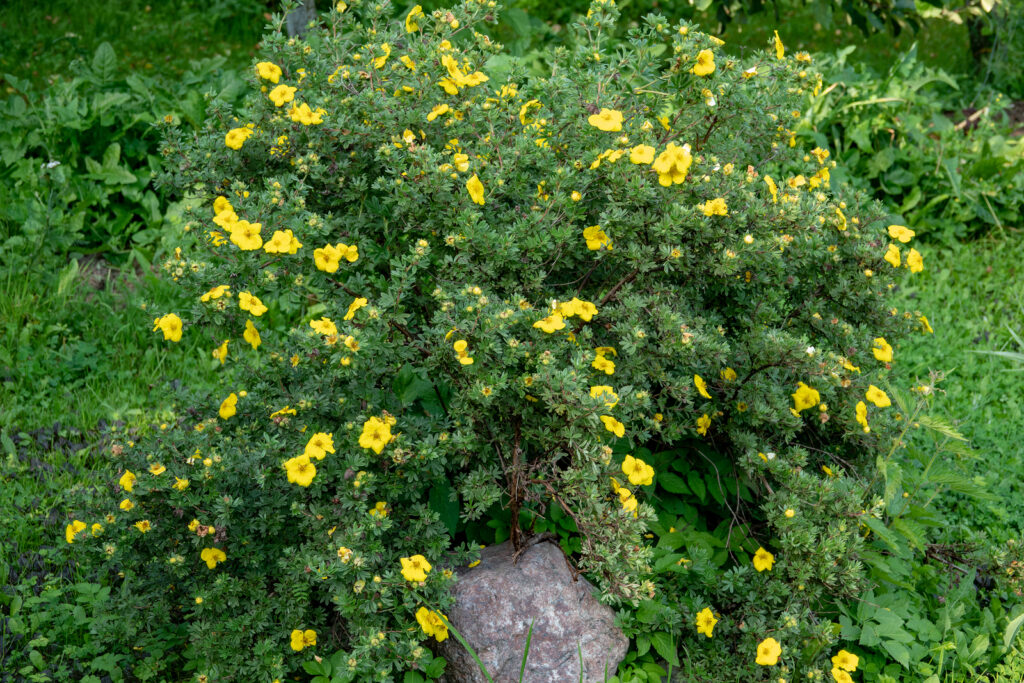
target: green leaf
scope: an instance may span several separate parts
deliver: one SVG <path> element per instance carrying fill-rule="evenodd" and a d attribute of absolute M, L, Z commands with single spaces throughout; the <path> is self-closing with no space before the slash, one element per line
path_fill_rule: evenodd
<path fill-rule="evenodd" d="M 457 495 L 450 484 L 444 482 L 431 487 L 429 494 L 428 506 L 432 511 L 437 512 L 450 535 L 454 536 L 456 532 L 459 518 L 459 504 Z M 455 499 L 451 499 L 454 493 Z"/>
<path fill-rule="evenodd" d="M 446 668 L 447 662 L 444 657 L 435 657 L 430 663 L 430 664 L 425 667 L 424 672 L 429 678 L 436 678 L 440 677 Z"/>
<path fill-rule="evenodd" d="M 650 635 L 652 645 L 654 648 L 663 659 L 673 666 L 679 666 L 679 661 L 678 656 L 674 642 L 670 634 L 665 632 L 656 632 Z"/>
<path fill-rule="evenodd" d="M 425 680 L 422 675 L 417 672 L 413 671 L 407 671 L 404 676 L 403 683 L 425 683 Z"/>
<path fill-rule="evenodd" d="M 94 54 L 92 62 L 92 70 L 94 75 L 98 78 L 100 82 L 108 82 L 112 80 L 116 72 L 117 64 L 117 58 L 113 47 L 107 42 L 103 42 L 97 48 Z"/>
<path fill-rule="evenodd" d="M 1024 624 L 1024 612 L 1023 612 L 1008 623 L 1003 636 L 1003 643 L 1005 648 L 1009 649 L 1015 638 L 1018 632 Z"/>
<path fill-rule="evenodd" d="M 663 608 L 661 604 L 650 600 L 643 600 L 637 610 L 635 615 L 636 619 L 642 623 L 649 624 L 655 623 L 658 620 Z"/>
<path fill-rule="evenodd" d="M 703 480 L 697 472 L 692 471 L 687 474 L 687 483 L 694 494 L 698 496 L 702 503 L 706 502 L 706 488 Z"/>
<path fill-rule="evenodd" d="M 679 494 L 689 494 L 691 492 L 685 481 L 677 475 L 670 472 L 662 472 L 657 475 L 657 483 L 664 489 L 670 493 Z"/>
<path fill-rule="evenodd" d="M 885 640 L 881 642 L 883 648 L 897 661 L 905 668 L 909 670 L 910 657 L 910 653 L 907 647 L 898 641 L 889 640 Z"/>
<path fill-rule="evenodd" d="M 0 432 L 0 444 L 2 444 L 4 450 L 7 454 L 12 456 L 16 454 L 16 450 L 15 445 L 13 441 L 6 432 Z"/>
<path fill-rule="evenodd" d="M 916 420 L 924 427 L 950 438 L 965 442 L 969 440 L 957 431 L 956 429 L 940 418 L 934 416 L 922 415 Z"/>

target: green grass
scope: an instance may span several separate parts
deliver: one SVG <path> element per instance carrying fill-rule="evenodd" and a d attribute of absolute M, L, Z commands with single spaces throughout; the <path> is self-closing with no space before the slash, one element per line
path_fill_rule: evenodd
<path fill-rule="evenodd" d="M 89 59 L 102 41 L 110 42 L 118 55 L 130 69 L 170 77 L 181 76 L 191 60 L 222 53 L 245 63 L 254 53 L 269 11 L 276 11 L 278 3 L 259 0 L 120 0 L 114 2 L 82 2 L 74 0 L 9 0 L 0 5 L 0 40 L 4 46 L 0 56 L 0 73 L 7 72 L 42 84 L 54 78 L 69 77 L 68 64 L 75 58 Z"/>
<path fill-rule="evenodd" d="M 904 377 L 927 377 L 929 370 L 945 371 L 944 394 L 934 401 L 935 412 L 955 424 L 970 439 L 978 458 L 965 463 L 969 472 L 984 477 L 997 500 L 991 502 L 973 501 L 967 505 L 952 504 L 950 513 L 964 523 L 983 531 L 995 542 L 1024 538 L 1024 450 L 1020 447 L 1024 429 L 1024 364 L 979 352 L 1005 350 L 1020 351 L 1010 331 L 1024 334 L 1024 278 L 1020 277 L 1024 256 L 1024 242 L 1017 233 L 1001 238 L 947 246 L 917 245 L 925 256 L 926 271 L 913 280 L 901 293 L 904 308 L 916 309 L 927 315 L 935 331 L 898 350 L 896 366 Z"/>
<path fill-rule="evenodd" d="M 963 74 L 972 72 L 967 29 L 944 20 L 927 20 L 919 31 L 904 31 L 896 38 L 883 33 L 866 36 L 854 27 L 824 26 L 816 20 L 810 7 L 785 6 L 780 8 L 778 22 L 771 10 L 753 17 L 747 22 L 736 21 L 728 25 L 720 37 L 726 41 L 726 50 L 741 52 L 738 48 L 761 49 L 770 46 L 774 30 L 778 30 L 787 51 L 830 52 L 851 46 L 856 48 L 851 61 L 863 63 L 883 72 L 916 41 L 920 60 L 929 66 L 938 67 L 955 74 Z M 708 30 L 714 30 L 716 23 L 710 13 L 700 23 Z"/>

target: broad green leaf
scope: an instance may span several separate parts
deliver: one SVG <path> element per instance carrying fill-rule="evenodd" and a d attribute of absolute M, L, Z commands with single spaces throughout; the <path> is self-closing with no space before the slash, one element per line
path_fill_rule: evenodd
<path fill-rule="evenodd" d="M 117 58 L 113 47 L 107 42 L 103 42 L 97 48 L 94 54 L 92 62 L 92 69 L 93 73 L 100 82 L 108 82 L 112 80 L 116 72 L 117 66 Z"/>
<path fill-rule="evenodd" d="M 652 645 L 659 655 L 666 661 L 673 666 L 679 666 L 679 661 L 677 651 L 673 640 L 670 634 L 665 632 L 656 632 L 650 635 Z"/>

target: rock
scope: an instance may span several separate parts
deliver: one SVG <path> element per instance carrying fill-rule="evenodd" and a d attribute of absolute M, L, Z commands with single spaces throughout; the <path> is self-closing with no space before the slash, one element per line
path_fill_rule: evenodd
<path fill-rule="evenodd" d="M 461 569 L 455 587 L 456 603 L 447 616 L 452 624 L 472 647 L 496 683 L 517 683 L 531 621 L 533 629 L 523 683 L 601 682 L 614 673 L 627 650 L 628 640 L 614 624 L 614 611 L 594 598 L 594 587 L 581 576 L 575 582 L 560 547 L 547 541 L 529 546 L 513 565 L 513 545 L 507 543 L 483 549 L 480 564 L 472 569 Z M 449 683 L 485 683 L 486 679 L 471 656 L 453 636 L 440 645 L 440 654 L 448 660 L 444 682 Z M 580 674 L 582 652 L 582 680 Z"/>

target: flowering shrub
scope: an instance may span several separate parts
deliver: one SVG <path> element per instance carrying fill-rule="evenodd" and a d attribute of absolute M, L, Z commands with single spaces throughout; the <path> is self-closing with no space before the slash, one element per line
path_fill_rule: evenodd
<path fill-rule="evenodd" d="M 436 677 L 444 667 L 426 645 L 448 637 L 445 614 L 456 567 L 473 565 L 479 543 L 527 534 L 558 518 L 575 562 L 636 633 L 657 626 L 696 640 L 695 661 L 765 676 L 771 667 L 826 667 L 832 627 L 812 617 L 821 601 L 860 589 L 857 522 L 866 486 L 842 473 L 869 462 L 892 424 L 882 378 L 903 335 L 928 321 L 890 311 L 885 298 L 894 278 L 922 267 L 908 228 L 885 225 L 873 203 L 831 194 L 829 152 L 798 149 L 786 122 L 814 75 L 780 43 L 743 63 L 720 54 L 715 37 L 653 15 L 613 54 L 604 42 L 618 16 L 613 2 L 597 0 L 577 26 L 576 49 L 557 53 L 558 68 L 545 78 L 530 78 L 476 27 L 495 19 L 495 3 L 468 0 L 454 9 L 392 18 L 388 3 L 340 3 L 301 41 L 272 32 L 251 75 L 252 94 L 237 111 L 214 101 L 206 129 L 196 137 L 168 124 L 164 154 L 172 168 L 166 180 L 191 198 L 192 217 L 166 270 L 182 286 L 182 306 L 152 321 L 158 344 L 202 335 L 224 377 L 215 397 L 182 390 L 177 424 L 138 443 L 117 443 L 111 452 L 118 471 L 97 512 L 68 528 L 68 543 L 118 572 L 123 618 L 103 635 L 135 646 L 141 678 L 191 671 L 202 680 L 272 680 L 295 670 L 309 653 L 328 656 L 337 680 L 391 680 L 405 670 Z M 671 503 L 672 495 L 694 492 L 708 457 L 724 467 L 715 500 L 734 514 L 727 542 L 708 545 L 707 515 Z"/>

